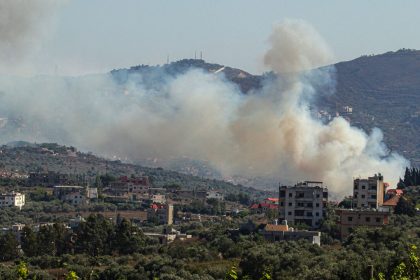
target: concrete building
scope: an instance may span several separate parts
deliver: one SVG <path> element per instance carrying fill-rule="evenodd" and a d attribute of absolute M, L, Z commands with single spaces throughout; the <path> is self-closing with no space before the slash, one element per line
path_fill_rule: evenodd
<path fill-rule="evenodd" d="M 304 239 L 310 242 L 310 243 L 320 245 L 321 243 L 321 232 L 317 231 L 302 231 L 294 230 L 293 228 L 289 228 L 286 221 L 282 221 L 284 222 L 280 225 L 274 224 L 267 224 L 262 232 L 263 235 L 266 240 L 274 242 L 277 241 L 300 240 Z"/>
<path fill-rule="evenodd" d="M 220 192 L 212 190 L 208 191 L 207 191 L 206 195 L 206 199 L 217 199 L 215 200 L 223 201 L 224 199 L 224 195 Z"/>
<path fill-rule="evenodd" d="M 98 190 L 97 188 L 87 187 L 86 190 L 86 197 L 89 199 L 98 199 L 99 195 L 98 197 Z"/>
<path fill-rule="evenodd" d="M 25 204 L 25 194 L 20 194 L 22 193 L 11 191 L 13 192 L 1 194 L 0 197 L 0 207 L 18 207 L 20 210 Z"/>
<path fill-rule="evenodd" d="M 159 224 L 173 225 L 173 221 L 174 209 L 172 204 L 167 204 L 163 205 L 159 204 L 152 204 L 150 208 L 148 209 L 147 210 L 147 220 L 150 222 L 155 222 Z"/>
<path fill-rule="evenodd" d="M 384 201 L 385 191 L 385 184 L 383 180 L 383 176 L 379 173 L 374 175 L 373 177 L 369 177 L 366 179 L 358 178 L 354 180 L 353 189 L 353 208 L 369 208 L 376 209 L 383 205 Z"/>
<path fill-rule="evenodd" d="M 338 223 L 341 239 L 345 239 L 348 235 L 352 233 L 355 228 L 363 226 L 364 227 L 381 227 L 389 223 L 389 219 L 390 211 L 388 208 L 380 208 L 378 209 L 337 209 L 336 212 L 339 218 Z"/>
<path fill-rule="evenodd" d="M 150 184 L 149 178 L 147 176 L 143 176 L 134 178 L 131 178 L 126 176 L 122 176 L 116 181 L 112 183 L 110 187 L 110 191 L 113 195 L 118 196 L 123 196 L 129 194 L 136 194 L 137 198 L 141 197 L 148 198 L 149 194 Z"/>
<path fill-rule="evenodd" d="M 279 220 L 287 220 L 292 225 L 300 223 L 309 225 L 312 228 L 318 228 L 321 220 L 325 217 L 326 205 L 328 201 L 328 189 L 324 187 L 322 182 L 316 181 L 305 181 L 292 186 L 279 186 Z"/>
<path fill-rule="evenodd" d="M 164 204 L 166 203 L 166 196 L 163 194 L 155 194 L 151 195 L 150 200 L 153 202 L 151 203 Z"/>
<path fill-rule="evenodd" d="M 164 228 L 163 233 L 151 233 L 145 232 L 144 235 L 149 237 L 158 239 L 160 244 L 167 244 L 171 243 L 176 240 L 183 241 L 187 240 L 192 238 L 192 235 L 182 233 L 173 229 L 165 229 Z"/>
<path fill-rule="evenodd" d="M 68 203 L 75 206 L 82 205 L 86 203 L 87 203 L 87 198 L 85 192 L 85 188 L 81 186 L 54 186 L 53 191 L 53 195 L 57 198 L 64 202 Z"/>
<path fill-rule="evenodd" d="M 82 216 L 78 215 L 74 218 L 69 219 L 68 224 L 68 225 L 71 229 L 75 229 L 76 228 L 83 222 L 85 222 L 85 220 Z"/>

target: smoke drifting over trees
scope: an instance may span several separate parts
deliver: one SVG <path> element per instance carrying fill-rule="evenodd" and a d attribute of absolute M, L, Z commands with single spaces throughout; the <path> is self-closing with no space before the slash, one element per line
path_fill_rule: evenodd
<path fill-rule="evenodd" d="M 131 77 L 128 83 L 118 84 L 111 75 L 98 75 L 75 78 L 46 77 L 24 78 L 0 78 L 0 112 L 2 116 L 23 121 L 24 127 L 13 131 L 0 131 L 0 139 L 4 141 L 20 139 L 34 141 L 53 141 L 73 145 L 105 155 L 116 155 L 134 160 L 150 157 L 165 159 L 187 156 L 194 159 L 207 161 L 225 175 L 260 176 L 273 177 L 283 181 L 310 180 L 323 180 L 336 195 L 349 193 L 353 176 L 367 176 L 381 171 L 391 183 L 395 183 L 408 162 L 396 153 L 389 153 L 382 140 L 382 133 L 377 128 L 369 135 L 339 117 L 326 124 L 312 117 L 309 109 L 310 101 L 317 96 L 312 85 L 321 84 L 334 88 L 334 69 L 326 67 L 316 70 L 312 69 L 329 63 L 332 56 L 326 44 L 313 28 L 300 21 L 286 21 L 274 28 L 270 40 L 271 46 L 264 58 L 265 64 L 279 76 L 274 79 L 268 79 L 262 89 L 246 95 L 242 94 L 237 87 L 218 74 L 205 73 L 199 70 L 192 70 L 176 77 L 162 77 L 162 84 L 158 90 L 148 89 L 140 83 L 142 77 Z"/>

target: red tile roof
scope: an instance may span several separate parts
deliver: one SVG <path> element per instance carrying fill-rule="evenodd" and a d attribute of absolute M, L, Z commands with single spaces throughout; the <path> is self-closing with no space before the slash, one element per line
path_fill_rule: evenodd
<path fill-rule="evenodd" d="M 388 191 L 387 189 L 387 194 L 396 195 L 403 195 L 403 190 L 399 189 L 389 189 Z"/>
<path fill-rule="evenodd" d="M 274 209 L 278 209 L 278 205 L 269 203 L 261 203 L 260 206 L 260 208 L 265 208 Z"/>
<path fill-rule="evenodd" d="M 270 203 L 258 203 L 260 204 L 255 204 L 251 205 L 250 209 L 258 209 L 263 208 L 274 209 L 278 209 L 278 205 Z"/>
<path fill-rule="evenodd" d="M 390 206 L 395 207 L 397 204 L 400 198 L 400 196 L 398 195 L 396 195 L 392 197 L 383 203 L 383 206 Z"/>
<path fill-rule="evenodd" d="M 258 209 L 259 208 L 259 204 L 253 204 L 253 206 L 252 204 L 250 208 L 253 209 Z"/>

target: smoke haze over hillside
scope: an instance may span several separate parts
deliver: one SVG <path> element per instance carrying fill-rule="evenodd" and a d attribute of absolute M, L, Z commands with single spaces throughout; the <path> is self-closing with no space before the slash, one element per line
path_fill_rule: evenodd
<path fill-rule="evenodd" d="M 322 84 L 331 89 L 334 85 L 334 69 L 310 70 L 330 63 L 332 55 L 326 44 L 313 28 L 301 21 L 288 20 L 275 27 L 270 38 L 271 45 L 264 58 L 265 64 L 279 76 L 274 79 L 268 79 L 262 89 L 244 96 L 237 87 L 218 74 L 205 73 L 196 69 L 175 77 L 165 77 L 159 90 L 148 89 L 140 83 L 141 77 L 131 77 L 128 83 L 118 84 L 111 75 L 98 75 L 75 78 L 45 77 L 25 78 L 0 77 L 0 116 L 22 121 L 25 125 L 14 131 L 0 130 L 0 140 L 54 141 L 73 145 L 105 155 L 116 155 L 134 160 L 150 157 L 167 158 L 185 157 L 207 161 L 224 175 L 261 176 L 273 177 L 284 182 L 294 182 L 298 180 L 322 180 L 337 194 L 351 193 L 352 176 L 366 176 L 381 172 L 385 175 L 385 179 L 395 183 L 408 162 L 396 153 L 390 154 L 382 141 L 382 134 L 378 128 L 369 135 L 339 117 L 327 124 L 313 118 L 309 110 L 310 101 L 317 97 L 312 85 Z"/>

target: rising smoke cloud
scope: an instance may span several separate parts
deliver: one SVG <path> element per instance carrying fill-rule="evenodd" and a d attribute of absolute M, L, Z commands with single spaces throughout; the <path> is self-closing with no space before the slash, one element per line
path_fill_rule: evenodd
<path fill-rule="evenodd" d="M 298 180 L 321 180 L 327 183 L 333 193 L 343 195 L 351 192 L 352 176 L 369 176 L 377 172 L 385 174 L 387 180 L 395 183 L 408 161 L 395 153 L 389 153 L 382 140 L 382 134 L 378 128 L 368 134 L 354 127 L 341 117 L 337 117 L 327 124 L 313 118 L 309 109 L 310 103 L 316 96 L 313 84 L 334 84 L 332 69 L 310 70 L 330 62 L 332 56 L 326 44 L 313 28 L 304 22 L 288 20 L 275 27 L 270 38 L 271 46 L 265 56 L 265 64 L 277 74 L 277 78 L 268 80 L 263 88 L 251 94 L 243 95 L 237 87 L 219 75 L 193 70 L 176 77 L 162 77 L 163 81 L 158 90 L 150 90 L 138 82 L 143 77 L 132 77 L 129 82 L 120 85 L 110 75 L 96 75 L 77 78 L 39 77 L 28 79 L 4 77 L 0 79 L 0 113 L 10 118 L 24 120 L 26 128 L 10 133 L 0 131 L 2 140 L 23 139 L 33 141 L 53 141 L 73 145 L 105 155 L 116 155 L 134 160 L 155 157 L 162 159 L 186 157 L 206 161 L 226 175 L 258 176 L 275 178 L 284 182 L 294 182 Z"/>
<path fill-rule="evenodd" d="M 15 72 L 20 73 L 25 70 L 26 65 L 22 65 L 22 61 L 27 61 L 28 57 L 39 49 L 45 37 L 50 30 L 51 22 L 55 11 L 65 1 L 47 0 L 1 0 L 0 5 L 0 71 L 7 73 Z"/>

